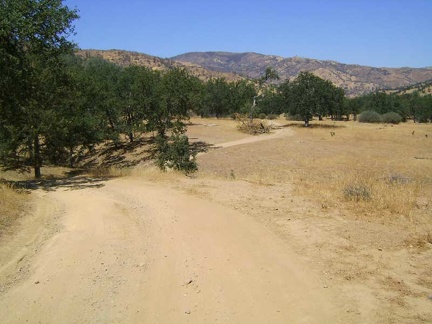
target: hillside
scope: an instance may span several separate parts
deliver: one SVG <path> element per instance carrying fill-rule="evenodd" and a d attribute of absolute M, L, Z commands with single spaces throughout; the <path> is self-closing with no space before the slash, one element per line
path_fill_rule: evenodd
<path fill-rule="evenodd" d="M 393 93 L 400 94 L 400 95 L 412 93 L 417 91 L 418 92 L 420 96 L 431 95 L 432 95 L 432 80 L 428 80 L 426 81 L 407 86 L 389 90 L 385 91 L 388 93 Z"/>
<path fill-rule="evenodd" d="M 320 77 L 331 81 L 335 84 L 345 89 L 348 95 L 357 95 L 380 89 L 393 89 L 402 87 L 432 79 L 432 69 L 428 68 L 380 68 L 348 64 L 344 64 L 333 61 L 325 61 L 298 57 L 286 58 L 277 56 L 252 53 L 205 52 L 192 52 L 173 57 L 171 59 L 179 62 L 196 64 L 213 71 L 237 73 L 248 77 L 255 78 L 260 77 L 266 67 L 272 66 L 279 74 L 282 80 L 290 79 L 296 76 L 299 72 L 304 70 L 312 72 Z"/>
<path fill-rule="evenodd" d="M 135 65 L 148 67 L 154 70 L 164 71 L 176 67 L 185 68 L 191 72 L 191 74 L 205 81 L 211 78 L 218 78 L 222 77 L 229 81 L 236 81 L 244 78 L 237 74 L 228 72 L 210 70 L 189 62 L 180 62 L 140 53 L 121 50 L 81 50 L 76 52 L 77 55 L 84 57 L 99 57 L 116 64 L 123 66 Z"/>

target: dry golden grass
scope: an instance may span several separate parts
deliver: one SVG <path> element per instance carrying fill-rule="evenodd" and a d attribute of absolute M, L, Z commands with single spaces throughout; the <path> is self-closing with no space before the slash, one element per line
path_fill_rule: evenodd
<path fill-rule="evenodd" d="M 140 178 L 147 181 L 156 182 L 176 182 L 176 180 L 180 179 L 185 177 L 184 173 L 170 169 L 168 169 L 165 171 L 160 170 L 151 160 L 147 162 L 138 164 L 137 166 L 131 167 L 102 166 L 100 166 L 88 171 L 87 175 L 98 178 L 108 178 L 129 177 L 133 177 Z"/>
<path fill-rule="evenodd" d="M 421 125 L 377 126 L 349 123 L 347 128 L 334 131 L 337 135 L 330 137 L 325 130 L 300 130 L 302 137 L 310 146 L 309 154 L 301 159 L 299 167 L 304 171 L 296 180 L 307 184 L 298 187 L 299 191 L 303 191 L 307 194 L 317 196 L 324 204 L 337 205 L 342 203 L 354 211 L 375 214 L 400 214 L 408 217 L 416 207 L 420 199 L 423 206 L 431 205 L 432 199 L 432 159 L 432 141 L 424 136 L 427 132 L 432 133 L 432 127 L 428 125 Z M 369 194 L 368 199 L 353 199 L 346 194 L 349 187 L 366 188 Z M 411 135 L 413 126 L 416 130 L 417 135 Z M 313 149 L 314 144 L 320 147 Z"/>
<path fill-rule="evenodd" d="M 232 172 L 236 178 L 258 183 L 266 184 L 290 182 L 295 185 L 295 194 L 302 196 L 307 196 L 323 206 L 330 207 L 343 207 L 358 215 L 384 216 L 390 214 L 411 217 L 413 213 L 421 209 L 429 208 L 432 204 L 432 125 L 404 124 L 392 126 L 362 124 L 353 122 L 320 122 L 328 127 L 336 126 L 338 128 L 295 128 L 296 136 L 227 148 L 222 151 L 213 151 L 199 158 L 200 175 L 229 179 Z M 368 194 L 365 200 L 350 193 L 349 188 L 365 188 Z"/>
<path fill-rule="evenodd" d="M 0 184 L 0 235 L 8 231 L 8 230 L 16 221 L 19 217 L 23 210 L 25 205 L 28 200 L 28 196 L 24 193 L 14 190 L 11 186 L 4 184 Z"/>

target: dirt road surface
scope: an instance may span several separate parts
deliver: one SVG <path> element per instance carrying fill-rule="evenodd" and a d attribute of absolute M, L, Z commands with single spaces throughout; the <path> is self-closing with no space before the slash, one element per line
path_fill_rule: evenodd
<path fill-rule="evenodd" d="M 38 192 L 40 203 L 47 205 L 41 209 L 59 224 L 58 232 L 46 241 L 31 260 L 28 276 L 9 286 L 0 296 L 0 317 L 2 323 L 199 323 L 207 322 L 238 323 L 332 323 L 344 321 L 340 310 L 334 308 L 332 292 L 321 284 L 316 273 L 310 271 L 279 238 L 260 224 L 238 211 L 152 183 L 130 178 L 107 181 L 102 188 L 86 188 L 78 190 L 62 189 L 49 192 Z M 33 250 L 30 241 L 26 251 Z M 53 226 L 47 218 L 45 226 Z"/>

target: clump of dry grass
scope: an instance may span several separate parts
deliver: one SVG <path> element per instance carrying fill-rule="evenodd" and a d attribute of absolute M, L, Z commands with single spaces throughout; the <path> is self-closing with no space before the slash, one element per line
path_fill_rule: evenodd
<path fill-rule="evenodd" d="M 335 192 L 346 200 L 350 209 L 365 211 L 372 213 L 382 211 L 389 213 L 409 216 L 410 212 L 416 208 L 416 203 L 419 196 L 427 194 L 427 190 L 431 189 L 426 188 L 424 184 L 424 178 L 421 174 L 408 180 L 408 177 L 391 175 L 383 177 L 379 172 L 367 172 L 363 171 L 352 174 L 339 175 L 339 180 L 331 181 L 327 184 L 329 192 Z"/>
<path fill-rule="evenodd" d="M 28 196 L 25 193 L 14 190 L 10 185 L 4 184 L 0 184 L 0 235 L 5 232 L 8 228 L 14 224 L 19 217 L 23 210 L 25 205 L 28 200 Z"/>
<path fill-rule="evenodd" d="M 347 200 L 359 202 L 357 201 L 365 201 L 370 200 L 371 196 L 371 190 L 367 186 L 360 184 L 351 184 L 343 188 L 343 192 L 344 196 Z"/>
<path fill-rule="evenodd" d="M 235 114 L 235 119 L 238 124 L 237 128 L 242 132 L 248 134 L 256 135 L 259 134 L 269 133 L 271 131 L 272 127 L 273 126 L 269 125 L 267 121 L 265 121 L 259 120 L 261 121 L 252 120 L 248 117 L 244 115 L 239 114 Z"/>

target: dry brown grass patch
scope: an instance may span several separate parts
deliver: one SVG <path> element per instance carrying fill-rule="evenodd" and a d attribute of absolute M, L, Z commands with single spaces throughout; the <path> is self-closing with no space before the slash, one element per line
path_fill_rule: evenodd
<path fill-rule="evenodd" d="M 22 191 L 18 191 L 9 185 L 4 184 L 0 184 L 0 235 L 8 231 L 9 228 L 14 225 L 17 220 L 20 216 L 24 209 L 25 204 L 28 200 L 28 195 Z"/>
<path fill-rule="evenodd" d="M 367 125 L 354 122 L 338 122 L 328 121 L 321 124 L 335 127 L 333 137 L 327 127 L 303 128 L 296 128 L 296 136 L 239 146 L 210 152 L 199 158 L 201 175 L 229 179 L 230 173 L 234 173 L 237 180 L 246 180 L 259 184 L 294 183 L 297 195 L 310 197 L 320 206 L 325 206 L 346 209 L 357 215 L 369 214 L 378 217 L 390 215 L 402 215 L 410 219 L 419 209 L 432 207 L 432 159 L 432 139 L 423 135 L 432 132 L 432 125 L 423 125 L 403 124 L 395 126 Z M 411 134 L 415 126 L 415 135 Z"/>

